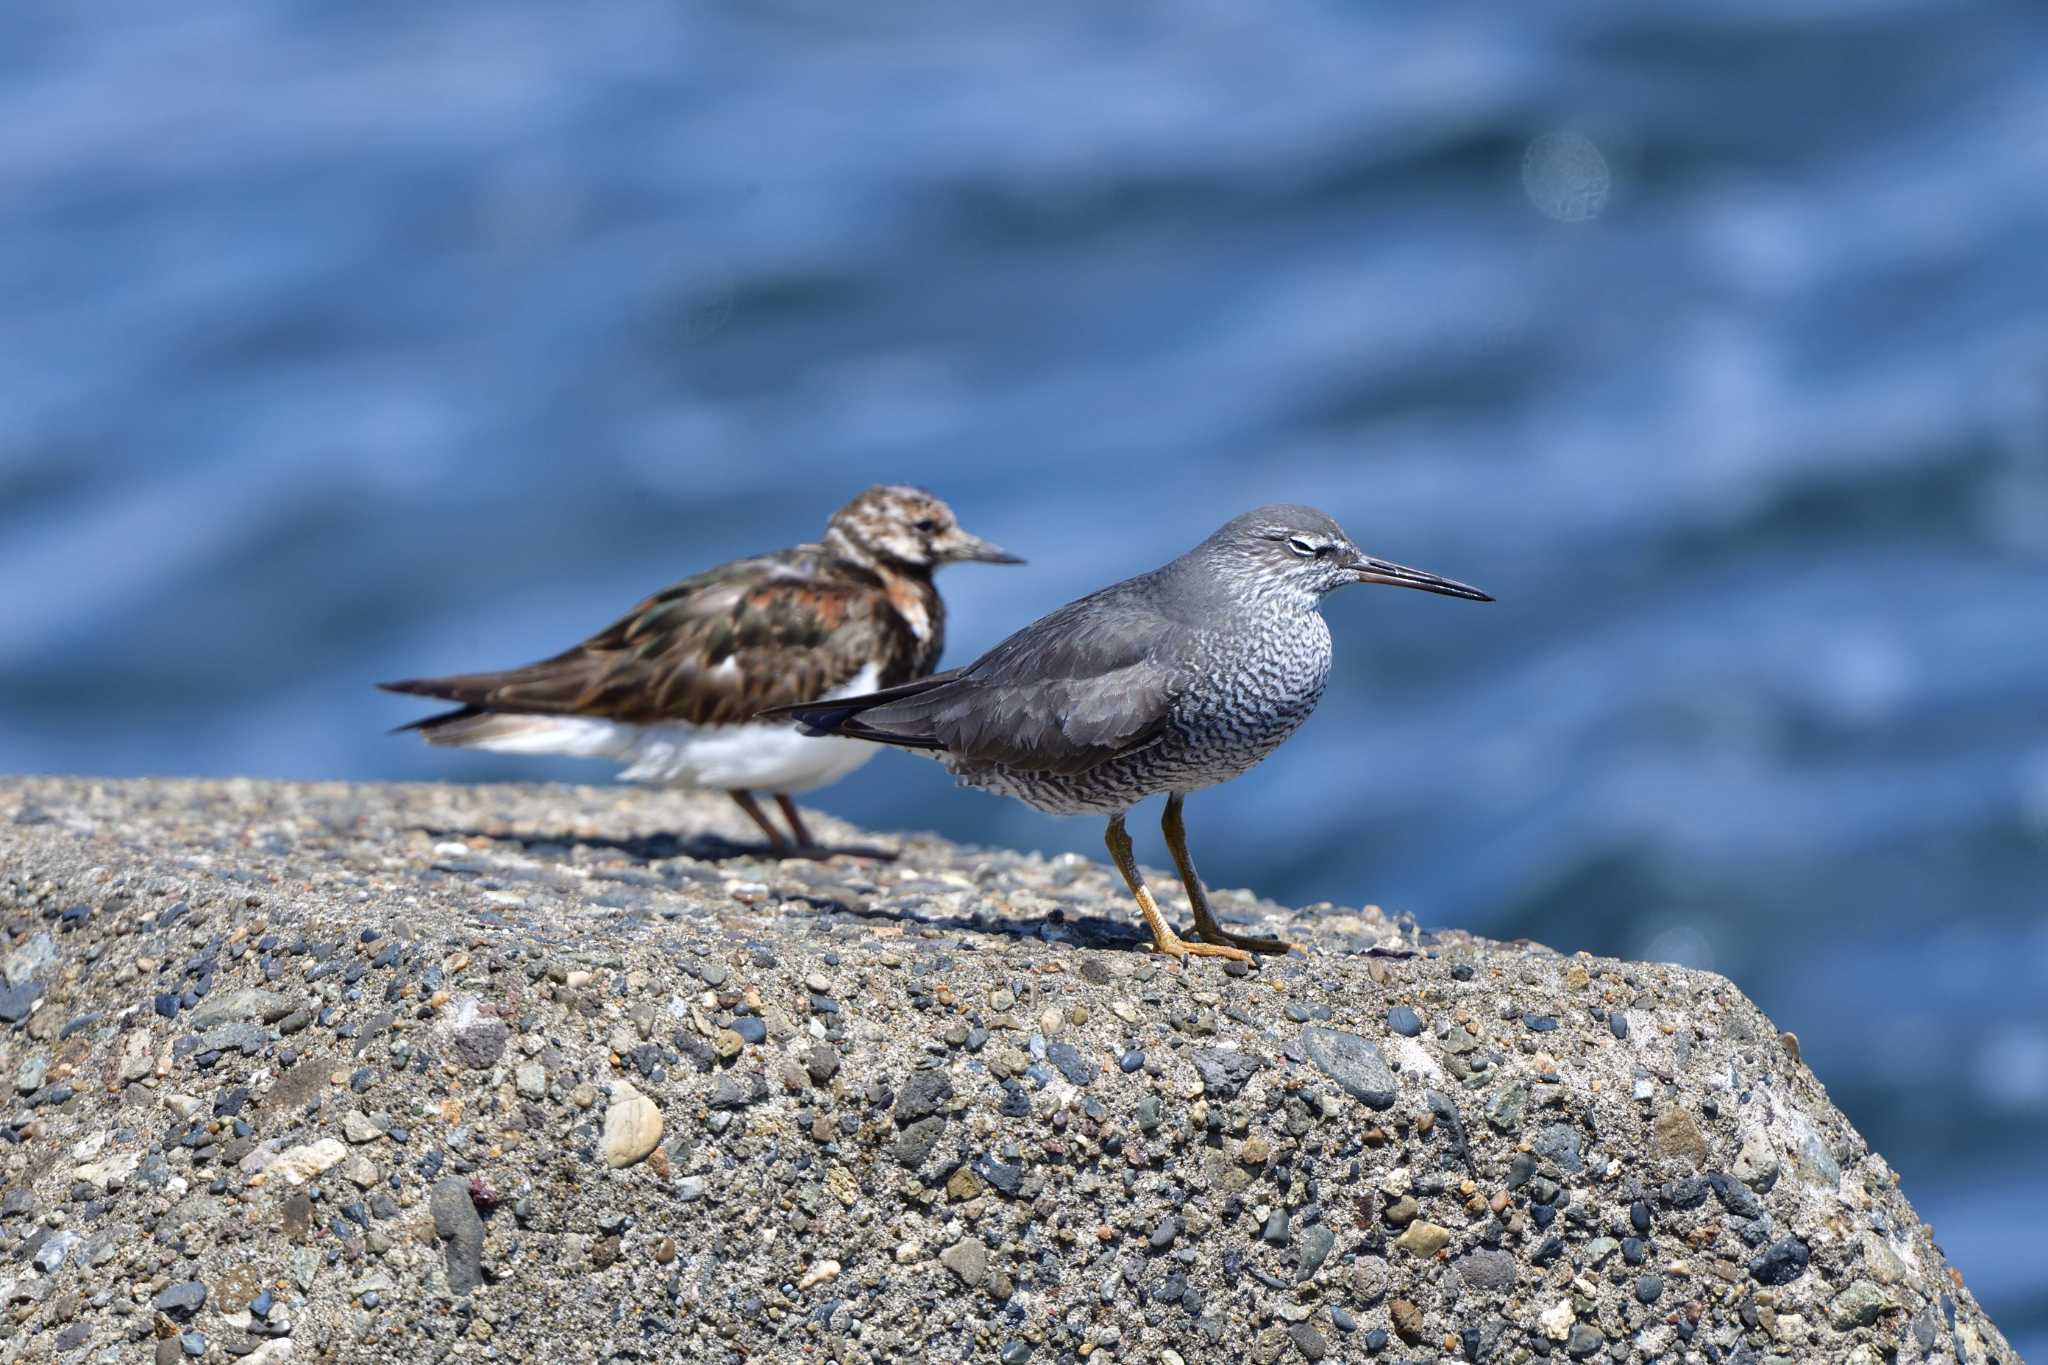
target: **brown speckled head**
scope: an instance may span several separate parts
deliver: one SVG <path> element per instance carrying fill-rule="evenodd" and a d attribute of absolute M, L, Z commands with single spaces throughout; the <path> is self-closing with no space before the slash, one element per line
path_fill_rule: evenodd
<path fill-rule="evenodd" d="M 837 557 L 872 568 L 929 569 L 949 562 L 974 561 L 1011 564 L 1023 562 L 993 544 L 961 529 L 951 509 L 939 498 L 921 489 L 897 484 L 869 487 L 832 515 L 823 539 L 824 547 Z"/>

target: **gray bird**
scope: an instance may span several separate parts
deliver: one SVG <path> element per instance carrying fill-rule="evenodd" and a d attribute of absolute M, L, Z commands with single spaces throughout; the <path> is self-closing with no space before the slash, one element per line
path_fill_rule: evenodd
<path fill-rule="evenodd" d="M 1323 693 L 1332 659 L 1331 636 L 1318 608 L 1325 594 L 1351 583 L 1383 583 L 1478 601 L 1494 600 L 1471 586 L 1365 555 L 1327 514 L 1301 505 L 1270 505 L 1239 515 L 1173 563 L 1071 602 L 1011 636 L 969 665 L 873 693 L 776 707 L 763 715 L 797 720 L 808 735 L 854 738 L 932 753 L 966 785 L 1014 797 L 1049 813 L 1107 815 L 1107 846 L 1162 953 L 1250 959 L 1250 952 L 1286 953 L 1290 944 L 1229 933 L 1213 917 L 1187 848 L 1182 806 L 1187 794 L 1238 777 L 1267 756 L 1306 720 Z M 1163 919 L 1134 862 L 1124 816 L 1140 800 L 1167 792 L 1163 831 L 1194 913 L 1196 943 L 1182 940 Z"/>

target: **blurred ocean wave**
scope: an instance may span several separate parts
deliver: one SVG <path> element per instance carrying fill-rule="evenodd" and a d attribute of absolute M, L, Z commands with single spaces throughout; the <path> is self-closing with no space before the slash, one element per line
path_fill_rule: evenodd
<path fill-rule="evenodd" d="M 1368 548 L 1487 586 L 1494 608 L 1359 591 L 1331 602 L 1339 668 L 1320 715 L 1272 764 L 1190 807 L 1211 879 L 1298 900 L 1364 901 L 1573 949 L 1685 959 L 1726 972 L 1793 1030 L 2022 1350 L 2048 1351 L 2034 1240 L 2048 1185 L 2026 1142 L 2048 1122 L 2048 657 L 2048 21 L 2036 7 L 1934 3 L 1450 6 L 1398 13 L 1327 4 L 1068 6 L 1005 14 L 922 4 L 323 7 L 198 1 L 152 12 L 91 0 L 15 16 L 0 68 L 0 756 L 6 769 L 381 778 L 602 777 L 585 766 L 436 753 L 380 734 L 414 710 L 368 689 L 374 678 L 518 662 L 577 639 L 650 589 L 716 560 L 814 535 L 835 503 L 873 480 L 924 482 L 1031 567 L 948 574 L 956 662 L 1064 599 L 1172 556 L 1244 505 L 1292 497 L 1331 509 Z M 935 767 L 885 759 L 820 798 L 862 822 L 1093 854 L 1100 832 L 951 789 Z"/>

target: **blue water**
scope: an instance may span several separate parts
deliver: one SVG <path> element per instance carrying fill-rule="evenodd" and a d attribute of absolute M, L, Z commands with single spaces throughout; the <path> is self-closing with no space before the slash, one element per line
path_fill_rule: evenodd
<path fill-rule="evenodd" d="M 1490 608 L 1373 588 L 1332 600 L 1339 668 L 1320 714 L 1271 763 L 1189 807 L 1199 858 L 1214 883 L 1412 911 L 1425 922 L 1716 967 L 1790 1028 L 2020 1348 L 2048 1355 L 2041 1226 L 2048 1213 L 2048 545 L 2048 13 L 2039 6 L 1722 0 L 1416 7 L 1062 2 L 1026 7 L 804 1 L 578 6 L 70 2 L 11 11 L 0 57 L 0 768 L 382 778 L 599 777 L 582 765 L 447 754 L 381 733 L 420 709 L 369 689 L 376 678 L 516 663 L 571 642 L 653 587 L 725 557 L 813 536 L 834 504 L 871 481 L 923 482 L 1031 567 L 949 571 L 955 662 L 1072 595 L 1164 560 L 1246 505 L 1286 497 L 1327 507 L 1371 550 L 1490 588 Z M 950 788 L 937 768 L 889 755 L 819 801 L 866 824 L 1094 853 L 1100 831 Z"/>

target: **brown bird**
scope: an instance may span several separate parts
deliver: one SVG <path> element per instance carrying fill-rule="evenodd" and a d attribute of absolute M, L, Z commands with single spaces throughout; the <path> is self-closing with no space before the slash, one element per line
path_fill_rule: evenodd
<path fill-rule="evenodd" d="M 755 800 L 756 789 L 773 794 L 798 849 L 815 848 L 790 796 L 835 782 L 872 757 L 876 747 L 853 740 L 808 740 L 790 722 L 756 719 L 762 709 L 900 685 L 930 675 L 943 650 L 945 613 L 932 577 L 936 567 L 954 562 L 1022 563 L 1015 556 L 961 529 L 950 507 L 927 491 L 903 486 L 876 486 L 860 494 L 833 515 L 820 541 L 724 564 L 656 593 L 603 631 L 549 659 L 505 671 L 381 683 L 385 690 L 447 699 L 461 705 L 405 726 L 431 743 L 514 753 L 604 757 L 626 765 L 621 777 L 663 786 L 726 790 L 780 852 L 792 846 Z"/>

